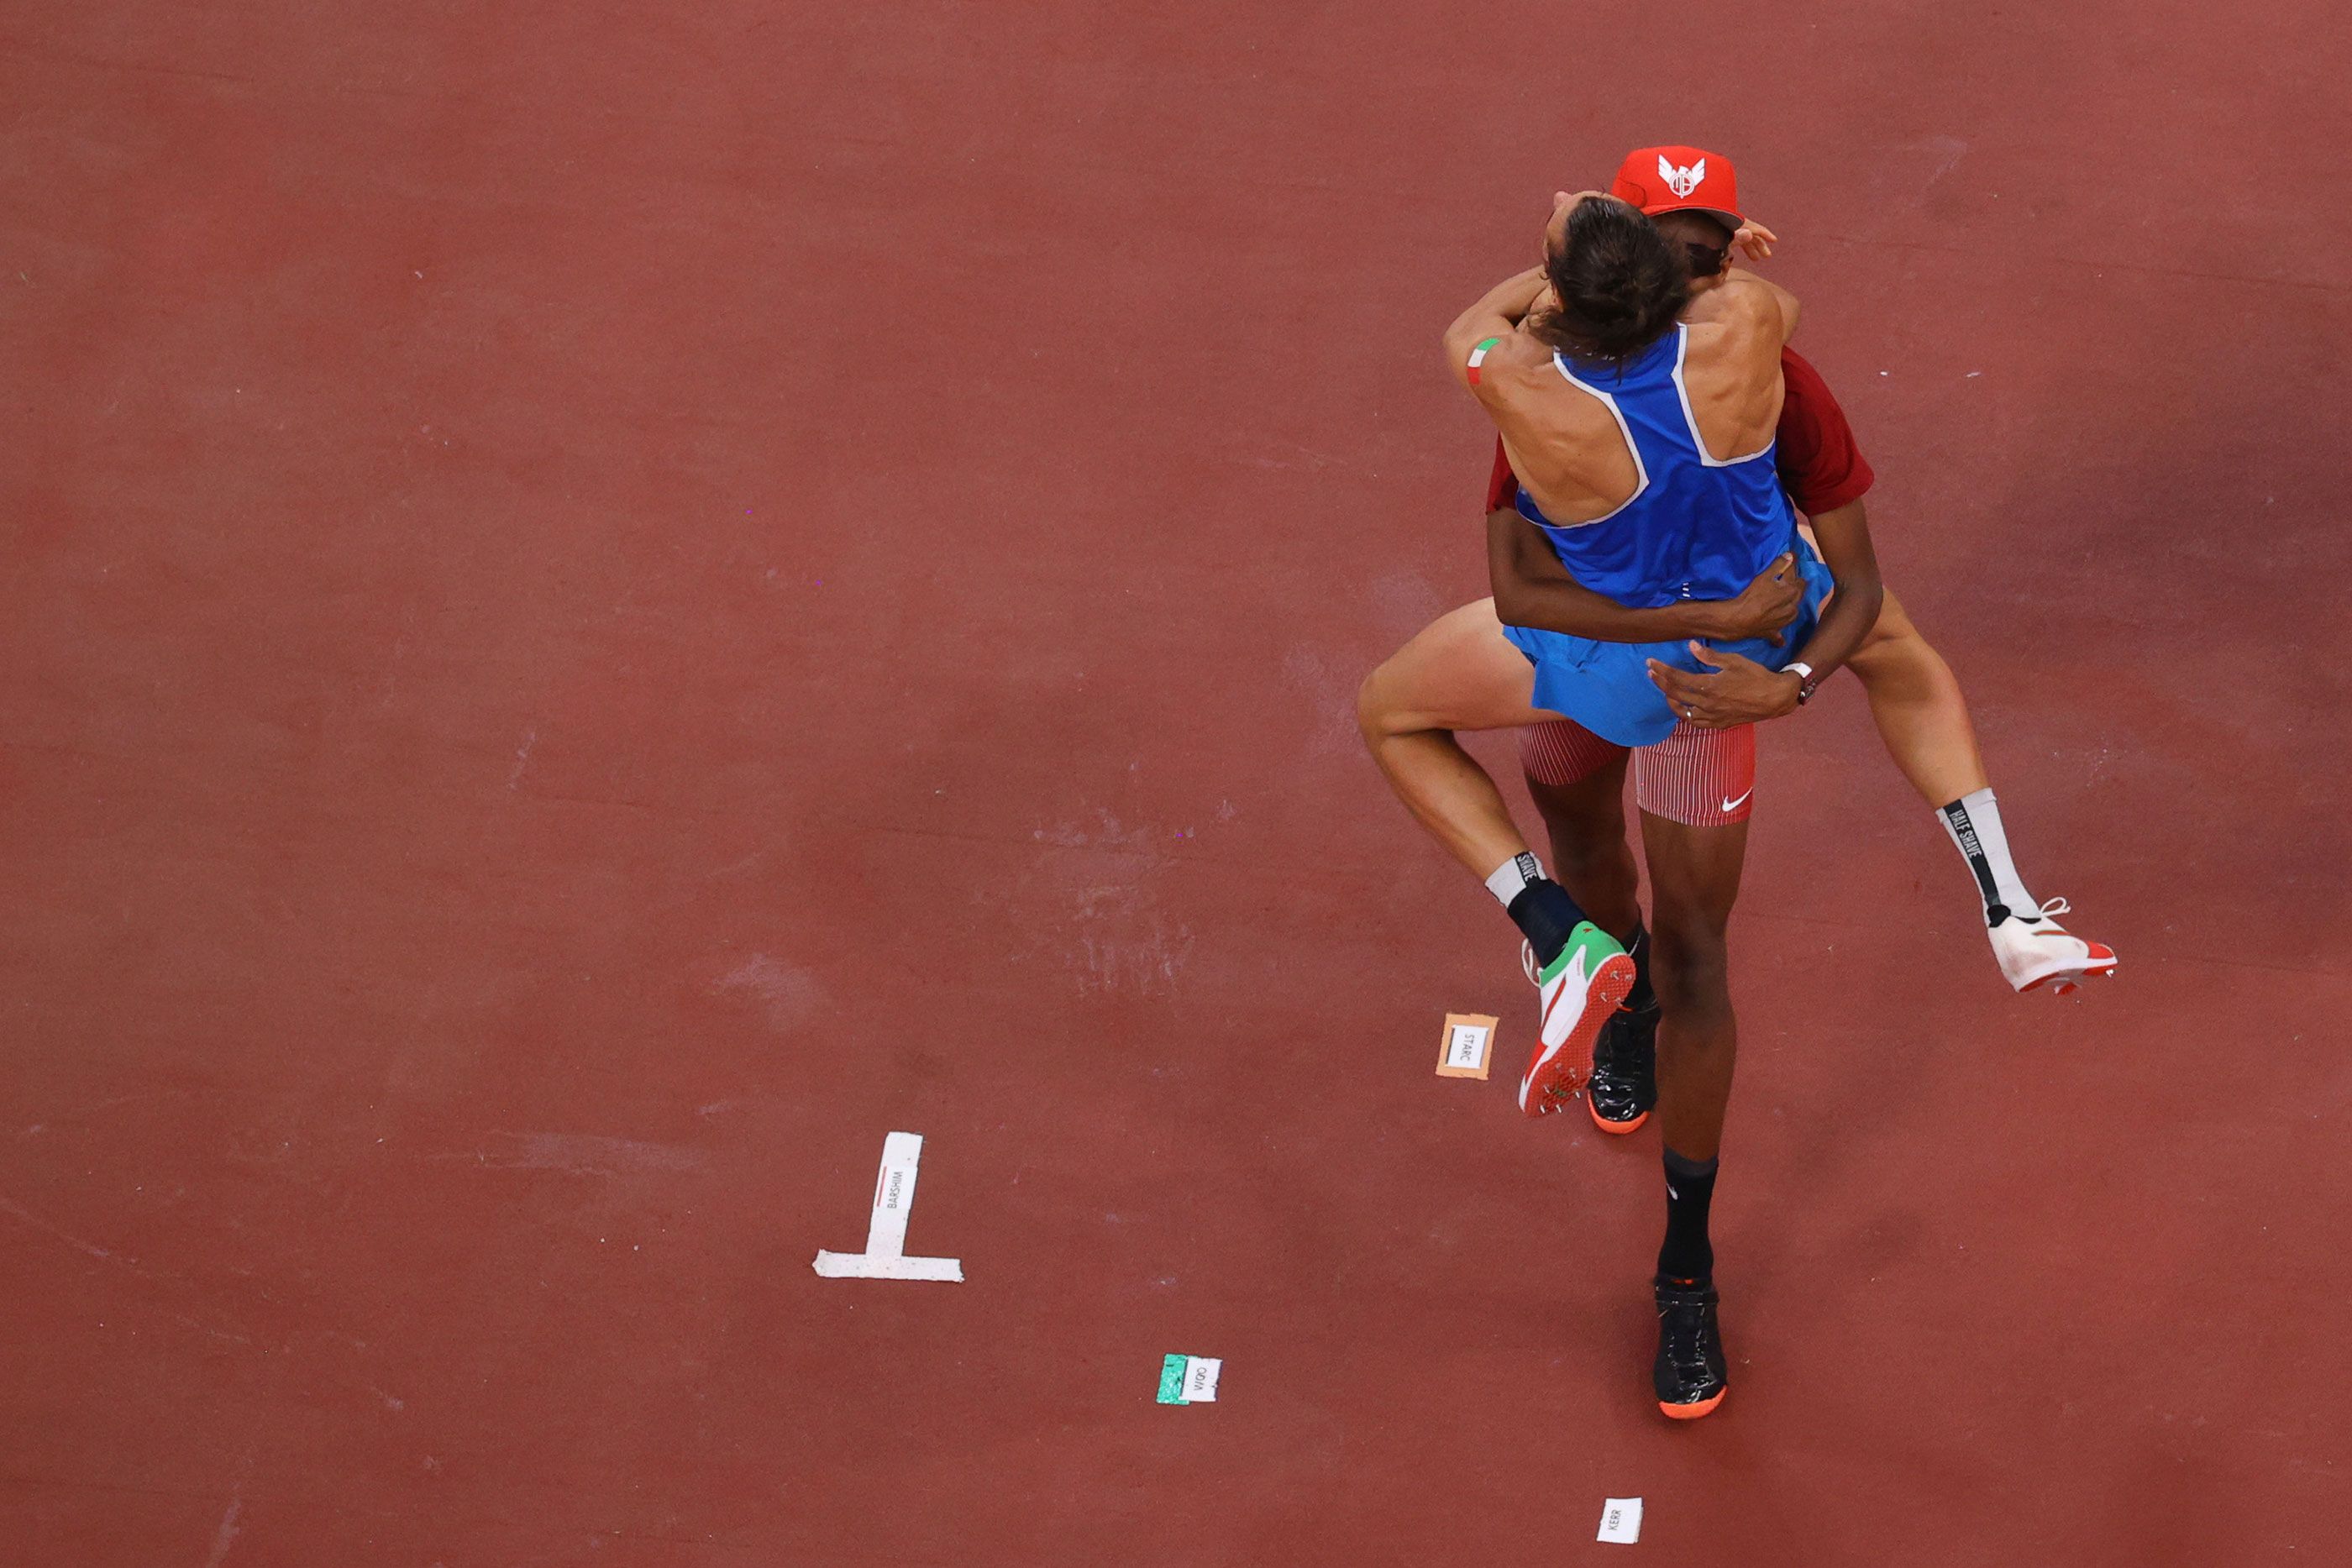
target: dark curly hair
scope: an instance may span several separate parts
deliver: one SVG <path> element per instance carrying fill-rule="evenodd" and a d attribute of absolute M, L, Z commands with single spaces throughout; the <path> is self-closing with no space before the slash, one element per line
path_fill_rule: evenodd
<path fill-rule="evenodd" d="M 1649 219 L 1624 202 L 1596 198 L 1583 201 L 1569 214 L 1561 245 L 1546 256 L 1546 270 L 1559 304 L 1529 317 L 1527 327 L 1538 340 L 1573 358 L 1620 365 L 1659 340 L 1671 328 L 1688 300 L 1690 277 L 1683 246 L 1669 241 Z"/>

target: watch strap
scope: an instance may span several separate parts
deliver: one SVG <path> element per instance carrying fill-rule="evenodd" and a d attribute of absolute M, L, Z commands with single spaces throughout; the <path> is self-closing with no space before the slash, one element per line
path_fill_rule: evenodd
<path fill-rule="evenodd" d="M 1798 706 L 1805 706 L 1811 698 L 1819 684 L 1819 679 L 1810 664 L 1802 661 L 1793 661 L 1784 667 L 1784 673 L 1798 673 L 1801 683 L 1797 699 Z"/>

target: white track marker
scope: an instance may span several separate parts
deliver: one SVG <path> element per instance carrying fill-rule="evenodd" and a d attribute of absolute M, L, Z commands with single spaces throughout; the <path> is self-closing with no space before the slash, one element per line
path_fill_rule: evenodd
<path fill-rule="evenodd" d="M 895 1131 L 887 1134 L 865 1250 L 856 1255 L 820 1249 L 813 1264 L 815 1273 L 827 1278 L 861 1278 L 962 1281 L 960 1259 L 904 1256 L 905 1238 L 914 1196 L 922 1143 L 920 1134 Z"/>
<path fill-rule="evenodd" d="M 1634 1543 L 1638 1542 L 1643 1512 L 1643 1503 L 1640 1498 L 1618 1499 L 1606 1499 L 1597 1539 L 1601 1542 Z"/>
<path fill-rule="evenodd" d="M 1222 1366 L 1221 1359 L 1171 1354 L 1164 1356 L 1157 1398 L 1160 1404 L 1179 1405 L 1215 1402 Z"/>
<path fill-rule="evenodd" d="M 1441 1043 L 1441 1054 L 1436 1069 L 1436 1075 L 1486 1080 L 1493 1036 L 1498 1021 L 1495 1016 L 1447 1014 Z"/>

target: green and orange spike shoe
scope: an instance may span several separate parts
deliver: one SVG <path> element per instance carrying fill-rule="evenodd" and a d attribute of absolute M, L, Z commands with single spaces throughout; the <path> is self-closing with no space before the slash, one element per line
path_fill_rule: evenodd
<path fill-rule="evenodd" d="M 1537 1117 L 1564 1108 L 1575 1098 L 1590 1064 L 1594 1038 L 1633 988 L 1636 965 L 1620 943 L 1589 921 L 1578 924 L 1557 958 L 1538 971 L 1530 950 L 1523 944 L 1523 967 L 1540 992 L 1540 1033 L 1519 1088 L 1518 1103 L 1525 1114 Z"/>

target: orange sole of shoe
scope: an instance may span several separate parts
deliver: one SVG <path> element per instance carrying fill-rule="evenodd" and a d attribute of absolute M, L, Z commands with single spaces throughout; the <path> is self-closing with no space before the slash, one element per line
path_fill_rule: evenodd
<path fill-rule="evenodd" d="M 1587 1107 L 1596 1126 L 1604 1133 L 1619 1135 L 1631 1134 L 1644 1124 L 1650 1113 L 1643 1113 L 1628 1122 L 1615 1122 L 1604 1119 L 1588 1099 Z"/>
<path fill-rule="evenodd" d="M 1727 1392 L 1727 1387 L 1706 1401 L 1685 1405 L 1670 1405 L 1661 1401 L 1659 1408 L 1669 1418 L 1679 1420 L 1691 1420 L 1705 1416 L 1717 1408 Z"/>

